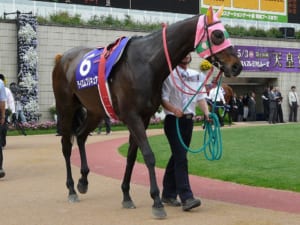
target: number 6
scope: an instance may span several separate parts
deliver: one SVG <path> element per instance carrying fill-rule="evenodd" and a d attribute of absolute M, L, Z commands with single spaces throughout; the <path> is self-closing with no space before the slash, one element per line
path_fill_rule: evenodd
<path fill-rule="evenodd" d="M 90 58 L 94 57 L 94 54 L 90 54 L 92 55 L 87 56 L 82 62 L 80 66 L 79 71 L 82 77 L 83 75 L 83 77 L 86 76 L 90 71 L 91 67 L 91 63 Z"/>

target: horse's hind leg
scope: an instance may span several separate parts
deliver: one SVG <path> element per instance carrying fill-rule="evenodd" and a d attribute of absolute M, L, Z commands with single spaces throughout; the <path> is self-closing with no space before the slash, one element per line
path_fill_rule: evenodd
<path fill-rule="evenodd" d="M 61 118 L 61 122 L 62 144 L 62 149 L 65 160 L 66 166 L 67 176 L 66 185 L 69 191 L 68 198 L 69 202 L 76 202 L 80 201 L 74 187 L 74 181 L 72 175 L 71 162 L 70 157 L 71 159 L 72 148 L 74 139 L 74 135 L 72 129 L 74 129 L 73 116 L 75 112 L 73 110 L 69 111 L 66 111 L 60 110 L 62 116 L 59 118 Z M 66 107 L 66 109 L 70 108 L 70 109 L 75 107 L 73 106 L 68 106 L 70 107 Z"/>
<path fill-rule="evenodd" d="M 77 187 L 78 191 L 82 194 L 84 194 L 87 192 L 88 188 L 88 180 L 87 178 L 89 173 L 89 169 L 87 161 L 85 146 L 85 143 L 87 139 L 87 135 L 82 135 L 77 137 L 77 141 L 79 149 L 81 161 L 81 168 L 80 173 L 81 171 L 81 177 L 78 181 Z"/>
<path fill-rule="evenodd" d="M 67 177 L 66 181 L 66 185 L 69 191 L 68 198 L 69 201 L 71 202 L 75 202 L 79 201 L 77 194 L 74 187 L 74 181 L 72 177 L 71 163 L 70 160 L 72 148 L 72 143 L 71 136 L 63 134 L 62 135 L 62 149 L 65 160 L 66 165 Z"/>
<path fill-rule="evenodd" d="M 77 188 L 79 192 L 83 194 L 87 192 L 88 190 L 88 175 L 90 170 L 89 170 L 86 153 L 85 144 L 90 131 L 94 130 L 97 126 L 98 125 L 99 117 L 97 114 L 99 112 L 97 111 L 96 115 L 89 111 L 86 113 L 84 110 L 80 109 L 82 110 L 78 111 L 76 117 L 78 125 L 79 124 L 78 128 L 76 132 L 77 142 L 79 148 L 81 163 L 81 177 L 78 181 L 78 183 Z"/>
<path fill-rule="evenodd" d="M 129 146 L 127 156 L 127 161 L 126 168 L 122 184 L 121 188 L 123 193 L 123 200 L 122 204 L 124 208 L 135 208 L 135 206 L 132 200 L 129 192 L 130 190 L 130 182 L 133 169 L 135 162 L 136 159 L 138 146 L 135 144 L 132 138 L 132 135 L 130 135 L 129 140 Z"/>

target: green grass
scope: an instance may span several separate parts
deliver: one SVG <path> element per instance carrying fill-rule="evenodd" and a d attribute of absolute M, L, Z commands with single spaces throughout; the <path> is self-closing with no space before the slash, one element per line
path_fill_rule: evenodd
<path fill-rule="evenodd" d="M 264 126 L 222 129 L 223 151 L 223 155 L 221 159 L 216 161 L 210 161 L 206 160 L 203 153 L 196 154 L 188 153 L 189 163 L 189 170 L 190 174 L 239 183 L 248 185 L 295 191 L 300 193 L 300 124 L 285 124 L 283 125 L 268 125 Z M 150 144 L 155 154 L 157 167 L 165 168 L 170 152 L 168 143 L 164 135 L 154 136 L 149 138 Z M 191 148 L 198 148 L 202 146 L 203 131 L 195 131 L 193 136 Z M 122 155 L 127 154 L 128 143 L 119 148 Z M 144 162 L 139 150 L 138 159 L 139 162 Z"/>
<path fill-rule="evenodd" d="M 26 134 L 29 135 L 33 135 L 50 134 L 54 134 L 56 133 L 56 129 L 54 128 L 50 128 L 52 129 L 25 129 Z M 122 124 L 117 124 L 119 125 L 113 125 L 111 128 L 112 131 L 117 131 L 128 130 L 128 128 Z M 8 136 L 15 136 L 22 135 L 22 134 L 19 130 L 13 129 L 9 129 L 7 135 Z M 159 124 L 151 124 L 149 125 L 149 129 L 159 129 L 163 127 L 163 124 L 161 123 L 157 123 Z M 96 128 L 95 131 L 96 133 L 98 130 L 98 128 Z"/>
<path fill-rule="evenodd" d="M 25 129 L 26 135 L 33 135 L 50 134 L 54 134 L 56 133 L 56 129 L 46 129 L 40 130 L 42 129 L 35 130 L 29 129 Z M 8 130 L 7 136 L 15 136 L 22 135 L 22 133 L 18 130 Z"/>

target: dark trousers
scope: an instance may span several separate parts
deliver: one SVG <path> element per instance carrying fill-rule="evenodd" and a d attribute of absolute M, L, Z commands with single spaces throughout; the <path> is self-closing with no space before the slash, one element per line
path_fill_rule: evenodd
<path fill-rule="evenodd" d="M 0 143 L 1 147 L 5 147 L 6 145 L 6 139 L 8 127 L 7 123 L 2 124 L 4 125 L 0 125 L 1 129 L 0 127 Z"/>
<path fill-rule="evenodd" d="M 61 135 L 61 120 L 59 115 L 57 114 L 56 113 L 57 118 L 56 116 L 56 133 L 60 135 Z"/>
<path fill-rule="evenodd" d="M 263 106 L 264 114 L 264 118 L 267 122 L 269 118 L 269 101 L 267 100 L 263 100 Z"/>
<path fill-rule="evenodd" d="M 298 107 L 297 102 L 292 102 L 292 106 L 290 106 L 289 122 L 297 122 L 297 113 Z"/>
<path fill-rule="evenodd" d="M 276 123 L 277 121 L 277 107 L 275 106 L 271 107 L 270 106 L 269 113 L 269 123 Z"/>
<path fill-rule="evenodd" d="M 7 109 L 6 111 L 5 118 L 5 122 L 2 126 L 1 124 L 0 133 L 0 143 L 1 147 L 5 147 L 6 145 L 6 139 L 8 127 L 8 117 L 9 113 Z"/>
<path fill-rule="evenodd" d="M 104 119 L 104 123 L 106 128 L 106 132 L 107 134 L 111 132 L 111 122 L 109 117 L 107 115 Z M 102 122 L 103 124 L 102 120 L 99 124 L 98 128 L 98 132 L 100 133 L 102 128 Z"/>
<path fill-rule="evenodd" d="M 279 123 L 283 123 L 284 122 L 283 119 L 283 113 L 281 104 L 278 104 L 277 107 L 277 120 Z"/>
<path fill-rule="evenodd" d="M 5 129 L 4 126 L 5 128 L 5 123 L 4 125 L 0 125 L 0 135 L 1 133 L 0 138 L 0 169 L 3 169 L 3 146 L 2 148 L 3 139 L 2 132 L 3 134 L 3 129 Z"/>
<path fill-rule="evenodd" d="M 224 122 L 223 118 L 220 114 L 220 108 L 224 107 L 223 106 L 223 103 L 219 101 L 217 101 L 216 104 L 214 111 L 216 114 L 219 120 L 220 125 L 223 126 L 224 126 Z"/>
<path fill-rule="evenodd" d="M 237 111 L 230 106 L 229 107 L 225 106 L 224 110 L 224 114 L 222 118 L 222 121 L 224 121 L 226 117 L 227 114 L 228 116 L 228 122 L 230 126 L 232 123 L 232 121 L 235 121 L 236 123 L 237 119 Z M 223 123 L 224 125 L 224 122 Z"/>
<path fill-rule="evenodd" d="M 237 122 L 238 120 L 238 113 L 237 109 L 232 109 L 231 112 L 228 113 L 231 113 L 232 121 Z"/>
<path fill-rule="evenodd" d="M 187 152 L 180 142 L 178 136 L 176 126 L 176 117 L 172 115 L 167 115 L 164 122 L 164 130 L 167 138 L 170 145 L 171 151 L 171 156 L 168 162 L 163 179 L 163 187 L 162 196 L 168 198 L 176 198 L 178 194 L 182 203 L 193 196 L 189 181 L 188 171 L 188 167 Z M 192 118 L 181 117 L 179 121 L 180 132 L 185 145 L 189 146 L 191 140 L 193 129 L 193 122 Z"/>
<path fill-rule="evenodd" d="M 1 145 L 0 148 L 0 169 L 3 169 L 3 149 Z M 0 124 L 0 126 L 1 126 L 1 125 Z"/>

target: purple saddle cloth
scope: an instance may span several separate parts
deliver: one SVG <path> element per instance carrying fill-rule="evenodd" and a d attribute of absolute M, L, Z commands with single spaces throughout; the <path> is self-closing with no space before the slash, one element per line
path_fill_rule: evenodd
<path fill-rule="evenodd" d="M 104 49 L 105 48 L 96 48 L 84 55 L 84 56 L 81 60 L 76 69 L 76 81 L 78 89 L 81 89 L 90 87 L 98 85 L 98 70 L 100 59 L 100 57 Z M 107 80 L 111 71 L 113 67 L 118 61 L 123 52 L 124 49 L 130 39 L 126 37 L 123 37 L 120 42 L 110 54 L 106 61 L 105 70 L 105 76 L 106 80 Z"/>

